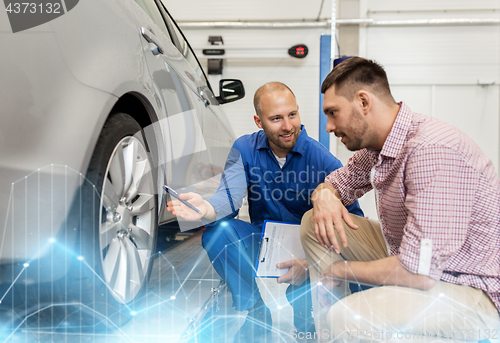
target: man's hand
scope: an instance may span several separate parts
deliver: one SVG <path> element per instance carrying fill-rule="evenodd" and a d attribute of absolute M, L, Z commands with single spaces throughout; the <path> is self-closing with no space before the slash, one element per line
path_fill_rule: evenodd
<path fill-rule="evenodd" d="M 343 247 L 347 247 L 348 243 L 343 224 L 342 218 L 348 226 L 354 229 L 358 229 L 358 227 L 352 220 L 349 213 L 336 194 L 338 192 L 330 185 L 322 182 L 313 193 L 311 198 L 313 203 L 313 221 L 315 234 L 320 244 L 328 248 L 333 247 L 336 253 L 340 255 L 340 247 L 335 234 L 337 232 Z"/>
<path fill-rule="evenodd" d="M 320 277 L 318 281 L 318 300 L 323 307 L 328 308 L 332 306 L 336 302 L 334 288 L 338 286 L 342 282 L 339 278 L 339 276 L 342 272 L 339 270 L 343 267 L 339 264 L 344 264 L 343 260 L 338 262 L 334 263 L 324 270 Z"/>
<path fill-rule="evenodd" d="M 282 269 L 289 268 L 289 271 L 284 275 L 277 279 L 277 282 L 280 283 L 286 282 L 287 283 L 298 286 L 305 282 L 309 275 L 307 260 L 294 259 L 288 261 L 277 264 L 277 268 Z"/>
<path fill-rule="evenodd" d="M 372 285 L 393 285 L 414 288 L 424 290 L 428 290 L 432 288 L 436 285 L 437 281 L 430 278 L 429 276 L 411 273 L 399 262 L 398 255 L 393 256 L 366 262 L 356 261 L 339 261 L 332 264 L 325 269 L 318 280 L 318 299 L 322 306 L 329 307 L 336 301 L 335 296 L 339 296 L 333 290 L 343 281 L 357 282 Z"/>
<path fill-rule="evenodd" d="M 196 193 L 191 192 L 187 193 L 179 194 L 179 198 L 187 201 L 195 207 L 201 211 L 201 214 L 198 213 L 182 203 L 181 201 L 175 199 L 168 202 L 166 207 L 167 211 L 172 212 L 173 215 L 178 216 L 185 220 L 189 221 L 193 221 L 198 220 L 206 216 L 213 209 L 211 205 L 203 199 L 200 195 Z"/>

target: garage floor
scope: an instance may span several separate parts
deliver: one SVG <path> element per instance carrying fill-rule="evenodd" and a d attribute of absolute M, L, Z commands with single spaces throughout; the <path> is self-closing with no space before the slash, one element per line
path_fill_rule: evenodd
<path fill-rule="evenodd" d="M 0 342 L 111 342 L 207 342 L 207 341 L 232 343 L 234 335 L 243 322 L 246 312 L 238 312 L 232 309 L 230 295 L 211 265 L 207 256 L 201 245 L 201 232 L 191 235 L 179 234 L 175 243 L 165 246 L 160 243 L 159 250 L 155 260 L 148 293 L 143 303 L 143 309 L 136 314 L 134 318 L 121 328 L 108 328 L 105 333 L 99 332 L 81 332 L 82 330 L 72 330 L 60 329 L 56 330 L 42 329 L 25 324 L 20 325 L 14 332 L 4 330 L 0 332 Z M 292 319 L 292 309 L 285 297 L 286 285 L 278 285 L 275 279 L 269 279 L 258 282 L 265 301 L 272 312 L 273 326 L 273 336 L 268 338 L 268 342 L 293 342 L 290 332 L 293 328 Z M 8 320 L 5 315 L 0 321 Z"/>

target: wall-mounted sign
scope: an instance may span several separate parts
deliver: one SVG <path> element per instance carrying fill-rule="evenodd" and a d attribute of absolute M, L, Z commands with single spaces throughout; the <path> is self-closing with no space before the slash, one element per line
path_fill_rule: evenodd
<path fill-rule="evenodd" d="M 214 56 L 218 56 L 226 54 L 224 49 L 219 49 L 209 48 L 207 49 L 203 49 L 202 51 L 203 55 Z"/>
<path fill-rule="evenodd" d="M 293 57 L 298 58 L 302 58 L 306 57 L 308 53 L 308 49 L 306 45 L 304 44 L 299 44 L 292 47 L 288 50 L 288 54 Z"/>

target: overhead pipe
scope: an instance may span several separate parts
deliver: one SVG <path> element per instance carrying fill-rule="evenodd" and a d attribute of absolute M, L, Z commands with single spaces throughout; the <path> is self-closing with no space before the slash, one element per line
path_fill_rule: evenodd
<path fill-rule="evenodd" d="M 366 19 L 336 19 L 336 26 L 345 25 L 389 26 L 435 26 L 458 25 L 500 25 L 500 18 L 447 18 L 425 19 L 399 20 L 377 20 L 368 18 Z M 305 21 L 283 22 L 236 22 L 228 21 L 206 22 L 178 22 L 179 26 L 184 29 L 198 29 L 221 28 L 244 29 L 250 28 L 257 29 L 280 29 L 303 28 L 331 28 L 331 19 L 320 21 Z"/>
<path fill-rule="evenodd" d="M 280 28 L 325 28 L 330 26 L 329 21 L 313 22 L 232 22 L 228 21 L 222 22 L 187 22 L 177 21 L 178 25 L 183 29 L 192 28 L 198 28 L 202 29 L 213 28 L 234 28 L 238 29 L 249 28 L 265 29 Z"/>

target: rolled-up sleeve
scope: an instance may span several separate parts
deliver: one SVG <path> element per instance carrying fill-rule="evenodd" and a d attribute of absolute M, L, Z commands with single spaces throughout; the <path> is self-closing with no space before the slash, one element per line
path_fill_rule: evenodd
<path fill-rule="evenodd" d="M 241 154 L 235 143 L 229 153 L 218 189 L 214 195 L 206 199 L 213 207 L 216 213 L 216 220 L 228 217 L 233 217 L 237 215 L 239 209 L 242 205 L 243 201 L 247 194 L 247 180 Z"/>
<path fill-rule="evenodd" d="M 463 156 L 451 148 L 447 147 L 431 145 L 418 149 L 409 156 L 405 174 L 405 180 L 406 194 L 405 205 L 408 215 L 400 248 L 398 258 L 403 267 L 412 273 L 418 273 L 429 276 L 435 280 L 439 280 L 443 273 L 451 256 L 461 249 L 466 239 L 475 197 L 479 184 L 478 174 L 468 165 Z M 424 239 L 425 249 L 421 248 Z"/>
<path fill-rule="evenodd" d="M 346 206 L 351 204 L 373 188 L 370 181 L 370 174 L 372 166 L 376 163 L 376 158 L 373 153 L 369 152 L 366 148 L 355 153 L 349 160 L 345 166 L 334 171 L 325 178 L 325 182 L 333 186 L 340 194 L 342 203 Z"/>

